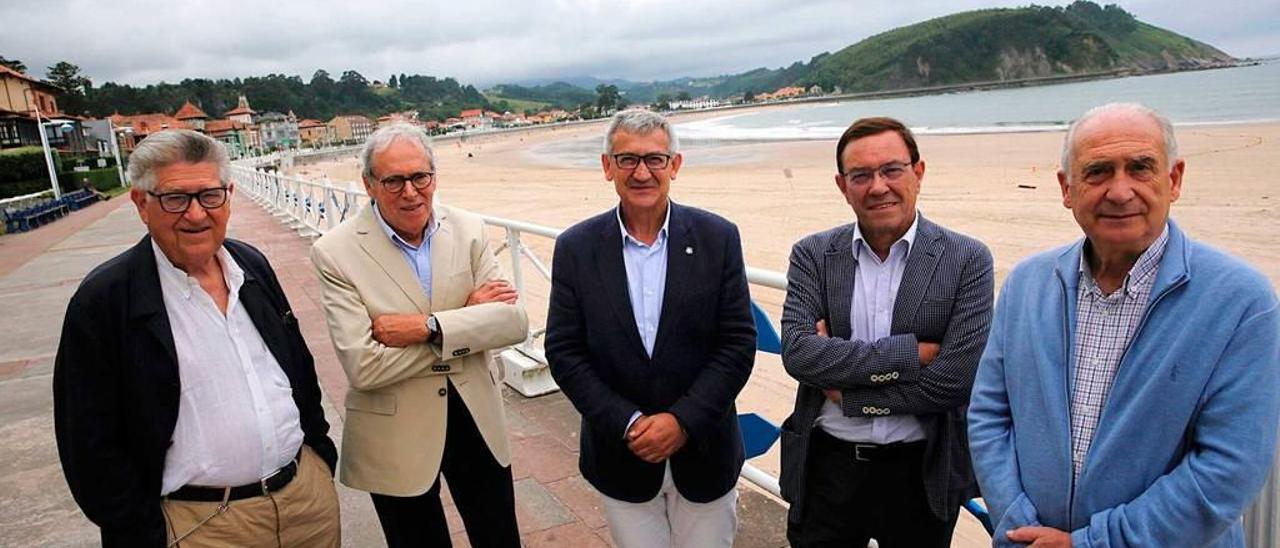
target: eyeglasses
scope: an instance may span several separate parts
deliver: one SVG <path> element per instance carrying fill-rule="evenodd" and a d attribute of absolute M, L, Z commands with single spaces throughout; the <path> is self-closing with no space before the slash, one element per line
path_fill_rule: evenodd
<path fill-rule="evenodd" d="M 667 169 L 674 155 L 658 153 L 643 155 L 624 153 L 612 155 L 613 160 L 620 169 L 629 170 L 633 170 L 638 168 L 642 162 L 650 171 Z"/>
<path fill-rule="evenodd" d="M 410 182 L 415 189 L 421 190 L 430 186 L 435 180 L 435 172 L 418 172 L 407 176 L 399 175 L 392 175 L 379 180 L 379 182 L 385 190 L 393 194 L 402 192 L 406 186 L 406 182 Z"/>
<path fill-rule="evenodd" d="M 853 185 L 862 185 L 872 182 L 876 172 L 887 181 L 894 181 L 902 177 L 915 162 L 908 162 L 892 161 L 875 168 L 858 168 L 852 169 L 842 175 L 846 182 Z"/>
<path fill-rule="evenodd" d="M 206 210 L 221 208 L 227 201 L 229 186 L 204 189 L 196 192 L 185 193 L 181 192 L 156 193 L 148 190 L 148 194 L 157 198 L 162 210 L 169 213 L 186 213 L 193 199 L 199 203 Z"/>

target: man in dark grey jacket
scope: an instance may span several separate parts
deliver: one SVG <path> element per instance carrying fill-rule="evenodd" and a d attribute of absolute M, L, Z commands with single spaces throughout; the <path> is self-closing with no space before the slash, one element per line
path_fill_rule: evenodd
<path fill-rule="evenodd" d="M 783 317 L 783 362 L 789 374 L 800 381 L 794 412 L 783 425 L 781 494 L 791 503 L 787 536 L 794 547 L 865 546 L 872 537 L 883 547 L 948 547 L 961 503 L 976 492 L 966 441 L 965 408 L 989 327 L 993 297 L 993 266 L 990 252 L 982 243 L 934 224 L 916 211 L 916 201 L 925 170 L 912 134 L 901 122 L 888 118 L 866 118 L 853 123 L 838 141 L 835 183 L 855 213 L 857 221 L 803 238 L 792 249 Z"/>

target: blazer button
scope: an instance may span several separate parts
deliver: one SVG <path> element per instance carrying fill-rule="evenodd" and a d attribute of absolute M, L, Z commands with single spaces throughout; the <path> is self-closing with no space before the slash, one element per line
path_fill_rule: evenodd
<path fill-rule="evenodd" d="M 440 388 L 438 391 L 439 396 L 443 397 L 447 395 L 447 389 L 445 388 Z"/>

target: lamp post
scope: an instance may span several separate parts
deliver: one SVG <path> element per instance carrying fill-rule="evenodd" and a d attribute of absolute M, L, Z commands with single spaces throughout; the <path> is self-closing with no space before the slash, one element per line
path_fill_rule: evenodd
<path fill-rule="evenodd" d="M 47 135 L 45 130 L 46 122 L 42 122 L 38 104 L 35 100 L 34 91 L 32 91 L 33 101 L 32 99 L 31 106 L 36 118 L 38 132 L 40 136 L 43 151 L 55 200 L 60 199 L 61 195 L 60 186 L 57 179 L 57 173 L 50 149 Z"/>
<path fill-rule="evenodd" d="M 109 132 L 111 136 L 111 140 L 112 152 L 116 161 L 118 173 L 122 188 L 129 185 L 126 174 L 123 168 L 123 158 L 119 147 L 117 130 L 114 126 L 109 116 L 107 119 Z M 126 126 L 118 129 L 120 133 L 128 134 L 133 132 L 131 127 Z"/>

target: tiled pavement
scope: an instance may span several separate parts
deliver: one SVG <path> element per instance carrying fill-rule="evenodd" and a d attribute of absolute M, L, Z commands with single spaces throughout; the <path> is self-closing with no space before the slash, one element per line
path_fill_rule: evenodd
<path fill-rule="evenodd" d="M 0 546 L 91 546 L 96 544 L 97 530 L 78 512 L 62 478 L 52 434 L 51 366 L 66 303 L 81 278 L 93 267 L 131 245 L 144 231 L 125 195 L 31 232 L 0 237 Z M 560 394 L 528 399 L 505 389 L 520 530 L 524 544 L 530 547 L 590 547 L 611 545 L 597 495 L 577 472 L 578 414 Z M 230 234 L 263 249 L 278 274 L 315 358 L 334 437 L 340 437 L 347 383 L 330 344 L 320 304 L 320 289 L 308 257 L 310 241 L 291 231 L 276 218 L 242 196 L 234 198 Z M 739 547 L 785 546 L 782 505 L 748 486 L 741 485 Z M 383 546 L 377 522 L 366 494 L 340 487 L 345 546 Z M 467 546 L 458 513 L 446 501 L 455 546 Z"/>

